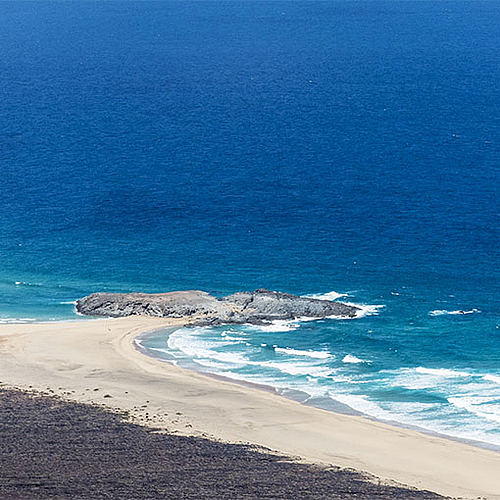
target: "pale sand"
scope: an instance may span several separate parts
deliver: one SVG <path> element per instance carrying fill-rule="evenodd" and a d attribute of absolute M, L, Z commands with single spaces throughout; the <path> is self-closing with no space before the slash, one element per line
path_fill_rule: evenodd
<path fill-rule="evenodd" d="M 137 317 L 120 319 L 59 323 L 0 325 L 0 383 L 25 389 L 52 390 L 70 400 L 103 403 L 112 408 L 131 411 L 139 421 L 185 434 L 202 435 L 232 442 L 251 442 L 313 462 L 352 467 L 384 478 L 447 495 L 474 498 L 500 499 L 500 453 L 491 451 L 354 416 L 343 415 L 305 406 L 262 390 L 212 378 L 147 357 L 134 349 L 133 340 L 139 333 L 167 326 L 181 325 L 184 321 Z"/>

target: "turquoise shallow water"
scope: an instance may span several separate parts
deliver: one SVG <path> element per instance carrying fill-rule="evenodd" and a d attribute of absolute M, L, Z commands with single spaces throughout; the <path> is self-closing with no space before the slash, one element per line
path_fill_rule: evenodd
<path fill-rule="evenodd" d="M 335 411 L 356 412 L 379 419 L 446 435 L 455 438 L 476 441 L 481 445 L 500 449 L 500 373 L 496 367 L 496 353 L 485 354 L 492 339 L 477 342 L 471 350 L 469 334 L 472 328 L 487 330 L 489 321 L 479 309 L 457 310 L 449 309 L 449 301 L 442 301 L 439 309 L 418 312 L 413 306 L 413 316 L 403 323 L 400 318 L 400 308 L 413 303 L 414 298 L 408 290 L 393 291 L 387 303 L 363 307 L 362 317 L 350 320 L 330 319 L 311 321 L 278 321 L 261 327 L 256 325 L 182 328 L 172 333 L 159 331 L 139 339 L 137 344 L 149 355 L 172 362 L 182 367 L 220 375 L 237 380 L 272 386 L 280 393 L 306 403 Z"/>
<path fill-rule="evenodd" d="M 248 327 L 179 331 L 168 340 L 162 335 L 150 345 L 204 369 L 298 391 L 327 405 L 339 401 L 365 413 L 494 444 L 499 444 L 500 394 L 500 306 L 498 85 L 500 62 L 500 3 L 488 1 L 272 1 L 40 2 L 1 1 L 0 137 L 0 322 L 75 319 L 73 301 L 94 291 L 155 291 L 202 289 L 218 295 L 262 287 L 302 294 L 346 293 L 345 300 L 379 307 L 363 318 L 271 326 L 265 330 Z"/>

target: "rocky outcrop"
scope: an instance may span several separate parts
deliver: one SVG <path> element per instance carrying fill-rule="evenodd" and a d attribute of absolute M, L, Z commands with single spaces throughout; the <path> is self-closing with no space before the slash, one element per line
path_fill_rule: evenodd
<path fill-rule="evenodd" d="M 121 317 L 135 315 L 143 315 L 161 317 L 170 317 L 174 318 L 200 316 L 216 316 L 223 315 L 227 308 L 214 297 L 204 291 L 184 291 L 156 294 L 134 293 L 96 293 L 83 298 L 77 301 L 76 308 L 79 313 L 87 315 L 114 317 Z"/>
<path fill-rule="evenodd" d="M 252 292 L 239 292 L 219 300 L 224 303 L 232 304 L 241 310 L 243 314 L 247 315 L 252 318 L 265 321 L 277 319 L 292 319 L 300 317 L 317 318 L 332 316 L 356 317 L 356 312 L 360 310 L 355 307 L 341 303 L 298 296 L 286 293 L 270 291 L 265 289 L 259 289 Z"/>
<path fill-rule="evenodd" d="M 219 299 L 205 292 L 194 290 L 155 294 L 133 293 L 126 294 L 112 293 L 95 293 L 77 301 L 76 308 L 78 312 L 85 315 L 115 317 L 138 315 L 175 318 L 186 317 L 196 324 L 249 323 L 263 323 L 275 320 L 289 320 L 302 317 L 313 318 L 322 318 L 332 316 L 355 318 L 360 309 L 342 303 L 296 296 L 291 294 L 260 289 L 252 292 L 241 292 Z"/>

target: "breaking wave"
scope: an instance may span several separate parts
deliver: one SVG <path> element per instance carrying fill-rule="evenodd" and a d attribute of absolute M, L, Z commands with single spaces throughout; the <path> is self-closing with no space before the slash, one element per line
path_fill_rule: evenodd
<path fill-rule="evenodd" d="M 353 364 L 364 363 L 370 363 L 370 361 L 361 359 L 355 356 L 348 354 L 344 356 L 344 357 L 342 360 L 343 363 L 349 363 Z"/>
<path fill-rule="evenodd" d="M 15 324 L 32 323 L 37 321 L 37 319 L 33 318 L 0 318 L 0 324 Z"/>
<path fill-rule="evenodd" d="M 467 372 L 461 371 L 457 371 L 449 369 L 442 368 L 434 369 L 432 368 L 418 367 L 414 369 L 418 373 L 445 377 L 449 378 L 460 377 L 469 377 L 473 375 Z"/>
<path fill-rule="evenodd" d="M 431 316 L 454 315 L 467 315 L 481 312 L 478 309 L 474 308 L 475 309 L 467 310 L 433 310 L 429 312 L 430 317 Z"/>
<path fill-rule="evenodd" d="M 304 356 L 312 358 L 320 359 L 324 359 L 331 358 L 332 354 L 328 352 L 324 351 L 299 350 L 298 349 L 274 347 L 275 352 L 282 353 L 294 356 Z"/>
<path fill-rule="evenodd" d="M 299 320 L 290 321 L 288 320 L 276 320 L 267 324 L 257 325 L 251 325 L 251 329 L 259 330 L 265 332 L 284 332 L 296 330 L 301 326 Z"/>
<path fill-rule="evenodd" d="M 334 301 L 339 298 L 348 296 L 348 294 L 344 293 L 339 293 L 335 291 L 331 291 L 326 293 L 320 294 L 311 294 L 303 295 L 303 297 L 316 299 Z"/>

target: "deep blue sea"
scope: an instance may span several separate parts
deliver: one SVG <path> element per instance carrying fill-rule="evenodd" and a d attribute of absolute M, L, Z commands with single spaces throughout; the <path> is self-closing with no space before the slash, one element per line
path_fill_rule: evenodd
<path fill-rule="evenodd" d="M 218 295 L 260 287 L 363 304 L 366 315 L 358 319 L 279 323 L 274 325 L 187 329 L 158 333 L 142 342 L 150 351 L 180 364 L 247 381 L 268 384 L 307 403 L 339 410 L 349 408 L 372 416 L 500 447 L 500 1 L 394 0 L 0 1 L 0 322 L 75 319 L 74 300 L 95 291 L 165 291 L 199 288 Z"/>

